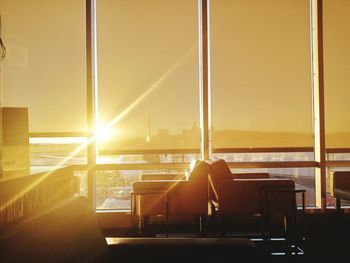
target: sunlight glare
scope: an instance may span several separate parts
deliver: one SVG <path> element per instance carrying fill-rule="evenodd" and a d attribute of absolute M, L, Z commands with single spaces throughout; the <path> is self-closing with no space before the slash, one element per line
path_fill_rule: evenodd
<path fill-rule="evenodd" d="M 0 213 L 1 213 L 25 194 L 41 183 L 45 179 L 55 172 L 55 170 L 60 168 L 64 165 L 71 159 L 87 147 L 87 146 L 95 141 L 108 140 L 112 138 L 115 134 L 114 126 L 120 121 L 131 111 L 139 104 L 151 93 L 158 88 L 159 88 L 164 81 L 166 79 L 188 58 L 190 54 L 194 51 L 195 45 L 194 45 L 182 56 L 161 76 L 143 93 L 138 97 L 128 106 L 119 114 L 114 117 L 107 125 L 101 125 L 97 124 L 94 136 L 91 137 L 84 141 L 71 153 L 67 156 L 59 163 L 37 180 L 18 193 L 13 197 L 8 200 L 2 205 L 0 207 Z M 175 182 L 174 186 L 177 184 Z"/>
<path fill-rule="evenodd" d="M 109 125 L 104 125 L 100 123 L 98 123 L 95 132 L 95 137 L 97 142 L 105 142 L 111 139 L 113 136 L 115 132 Z"/>

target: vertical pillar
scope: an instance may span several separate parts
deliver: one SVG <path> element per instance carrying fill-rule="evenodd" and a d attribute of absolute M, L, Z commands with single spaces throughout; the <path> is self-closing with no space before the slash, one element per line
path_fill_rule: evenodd
<path fill-rule="evenodd" d="M 4 44 L 2 40 L 2 30 L 1 17 L 1 13 L 0 16 L 0 109 L 2 108 L 3 104 L 3 96 L 2 77 L 2 62 L 4 58 L 5 60 L 6 50 Z M 3 131 L 2 124 L 2 110 L 0 110 L 0 172 L 1 174 L 3 169 L 2 164 L 2 159 L 3 161 L 2 154 L 3 145 L 2 134 L 2 129 Z"/>
<path fill-rule="evenodd" d="M 313 115 L 314 137 L 314 146 L 315 160 L 318 165 L 315 169 L 316 206 L 323 209 L 326 209 L 326 164 L 325 131 L 325 121 L 324 98 L 324 72 L 323 49 L 323 4 L 322 0 L 311 0 L 311 22 L 312 56 L 313 104 Z"/>
<path fill-rule="evenodd" d="M 208 159 L 210 156 L 210 98 L 209 94 L 210 92 L 210 58 L 209 54 L 210 48 L 209 13 L 209 0 L 198 0 L 199 20 L 199 68 L 200 98 L 200 102 L 201 110 L 200 108 L 201 138 L 201 159 Z"/>
<path fill-rule="evenodd" d="M 94 137 L 95 125 L 95 82 L 94 66 L 95 58 L 94 46 L 95 32 L 95 0 L 86 0 L 86 72 L 87 80 L 86 78 L 87 88 L 87 116 L 88 136 L 87 155 L 88 175 L 87 180 L 88 194 L 88 198 L 94 208 L 95 208 L 95 176 L 96 154 L 96 141 Z"/>

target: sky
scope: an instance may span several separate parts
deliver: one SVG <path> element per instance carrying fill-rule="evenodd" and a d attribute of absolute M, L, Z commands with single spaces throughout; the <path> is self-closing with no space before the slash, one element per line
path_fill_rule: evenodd
<path fill-rule="evenodd" d="M 216 0 L 211 2 L 211 64 L 212 124 L 215 129 L 249 130 L 265 132 L 289 132 L 312 133 L 312 109 L 309 16 L 309 0 Z M 129 137 L 147 134 L 150 122 L 152 132 L 166 128 L 172 133 L 177 133 L 184 128 L 188 129 L 199 122 L 198 39 L 198 13 L 196 0 L 97 0 L 97 33 L 99 118 L 104 124 L 119 115 L 130 105 L 138 101 L 116 126 L 120 136 Z M 32 132 L 82 131 L 86 129 L 86 81 L 84 0 L 0 0 L 3 39 L 8 52 L 2 68 L 3 106 L 29 107 L 29 125 Z M 350 1 L 343 0 L 324 1 L 326 128 L 329 133 L 350 131 L 350 116 L 348 112 L 349 85 L 350 35 Z"/>

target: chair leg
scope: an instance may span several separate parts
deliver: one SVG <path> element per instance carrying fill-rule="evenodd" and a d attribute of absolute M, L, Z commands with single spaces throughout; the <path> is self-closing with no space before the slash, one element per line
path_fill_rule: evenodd
<path fill-rule="evenodd" d="M 270 215 L 266 214 L 268 213 L 263 213 L 261 216 L 260 223 L 260 227 L 263 240 L 266 241 L 270 238 Z"/>
<path fill-rule="evenodd" d="M 338 198 L 336 198 L 335 201 L 335 208 L 338 210 L 342 209 L 341 208 L 341 200 Z"/>
<path fill-rule="evenodd" d="M 198 217 L 199 229 L 199 233 L 201 237 L 205 237 L 207 232 L 207 219 L 206 215 L 201 215 Z"/>
<path fill-rule="evenodd" d="M 220 230 L 221 235 L 222 237 L 226 237 L 226 233 L 227 229 L 226 230 L 227 225 L 226 227 L 227 222 L 226 217 L 225 215 L 221 215 Z"/>

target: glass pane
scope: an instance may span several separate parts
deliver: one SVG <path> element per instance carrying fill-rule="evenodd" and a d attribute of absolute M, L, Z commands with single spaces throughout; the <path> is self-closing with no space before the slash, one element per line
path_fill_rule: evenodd
<path fill-rule="evenodd" d="M 305 168 L 235 168 L 230 171 L 234 173 L 261 172 L 268 172 L 271 178 L 285 178 L 292 179 L 295 183 L 296 189 L 305 189 L 306 191 L 305 198 L 306 202 L 306 206 L 313 207 L 315 206 L 315 177 L 314 168 L 310 167 Z M 252 153 L 248 154 L 245 154 L 248 161 L 260 161 L 264 162 L 269 160 L 267 159 L 273 159 L 276 153 L 267 153 L 263 154 L 257 153 Z M 214 157 L 223 159 L 228 162 L 238 162 L 237 154 L 215 154 Z M 284 158 L 282 153 L 277 153 L 278 158 L 282 158 L 286 161 L 292 156 L 288 153 L 286 153 Z M 305 156 L 310 156 L 308 157 L 313 158 L 313 153 L 305 153 Z M 298 204 L 301 205 L 301 199 L 298 199 Z M 243 159 L 238 161 L 244 161 Z"/>
<path fill-rule="evenodd" d="M 117 155 L 109 154 L 102 155 L 100 154 L 97 158 L 97 164 L 101 164 L 105 163 L 112 164 L 121 164 L 144 163 L 150 163 L 154 164 L 161 163 L 189 163 L 193 160 L 199 159 L 201 155 L 197 154 L 180 154 L 163 153 L 159 154 L 141 154 Z"/>
<path fill-rule="evenodd" d="M 131 205 L 130 198 L 130 191 L 131 193 L 133 182 L 140 181 L 143 175 L 152 174 L 177 174 L 185 172 L 185 170 L 163 169 L 157 170 L 112 170 L 96 171 L 96 209 L 108 209 L 125 210 L 129 210 Z"/>
<path fill-rule="evenodd" d="M 224 156 L 224 157 L 227 161 L 234 162 L 288 162 L 309 161 L 313 161 L 314 157 L 314 153 L 312 152 L 270 152 L 266 153 L 235 153 L 223 154 L 217 153 L 212 156 Z"/>
<path fill-rule="evenodd" d="M 65 138 L 61 137 L 55 138 L 52 137 L 48 138 L 30 138 L 30 156 L 31 174 L 46 171 L 71 165 L 83 164 L 87 163 L 86 143 L 87 139 L 83 137 L 67 137 Z"/>
<path fill-rule="evenodd" d="M 168 1 L 154 0 L 130 1 L 98 0 L 97 5 L 97 33 L 99 89 L 99 125 L 105 128 L 100 128 L 103 135 L 99 137 L 99 148 L 100 152 L 124 149 L 174 149 L 199 148 L 200 136 L 199 122 L 198 67 L 198 28 L 197 1 L 193 0 Z"/>
<path fill-rule="evenodd" d="M 139 175 L 139 171 L 126 171 L 129 176 L 124 177 L 123 171 L 96 171 L 96 209 L 130 209 L 130 192 L 132 188 L 132 183 L 138 180 Z"/>
<path fill-rule="evenodd" d="M 331 175 L 332 173 L 338 171 L 349 171 L 350 169 L 349 167 L 330 167 L 327 169 L 326 186 L 326 204 L 328 208 L 335 208 L 335 197 L 334 199 L 331 195 L 331 179 L 330 181 Z M 350 206 L 350 202 L 345 200 L 341 200 L 341 206 L 344 207 L 348 207 Z"/>
<path fill-rule="evenodd" d="M 7 50 L 6 57 L 3 63 L 2 72 L 3 106 L 14 107 L 27 107 L 29 112 L 29 132 L 81 132 L 86 130 L 86 92 L 85 47 L 85 1 L 79 0 L 66 0 L 60 1 L 48 0 L 25 1 L 21 0 L 0 0 L 2 32 L 2 38 Z"/>
<path fill-rule="evenodd" d="M 347 26 L 350 22 L 350 1 L 344 0 L 335 0 L 333 1 L 324 1 L 324 48 L 325 94 L 326 148 L 343 148 L 350 147 L 350 126 L 349 103 L 350 91 L 349 87 L 350 83 L 350 74 L 349 76 L 350 67 L 349 63 L 350 57 L 350 28 Z"/>
<path fill-rule="evenodd" d="M 309 147 L 313 145 L 312 132 L 312 101 L 310 51 L 310 19 L 309 0 L 217 0 L 211 2 L 211 42 L 212 116 L 212 148 L 247 147 Z"/>

